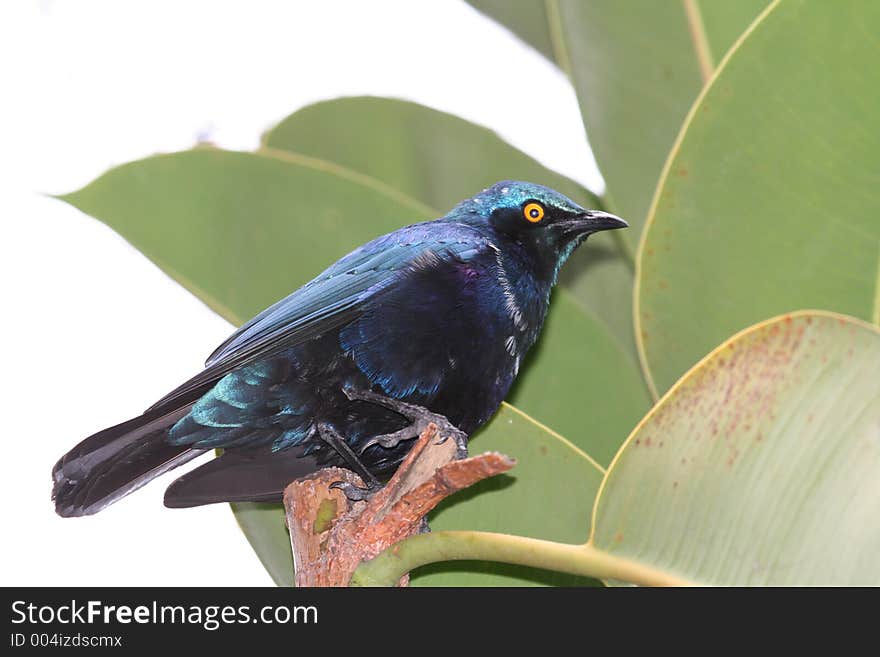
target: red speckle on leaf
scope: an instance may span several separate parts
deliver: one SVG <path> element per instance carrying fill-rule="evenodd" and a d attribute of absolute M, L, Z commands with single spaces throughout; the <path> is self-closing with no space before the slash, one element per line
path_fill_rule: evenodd
<path fill-rule="evenodd" d="M 636 439 L 635 441 L 635 445 L 638 446 L 641 444 L 641 440 L 640 439 Z"/>
<path fill-rule="evenodd" d="M 666 289 L 668 288 L 668 284 L 666 281 L 662 281 L 662 280 L 658 282 L 658 285 L 660 289 Z"/>
<path fill-rule="evenodd" d="M 622 532 L 618 531 L 615 535 L 615 541 L 619 543 L 623 540 L 624 536 Z"/>

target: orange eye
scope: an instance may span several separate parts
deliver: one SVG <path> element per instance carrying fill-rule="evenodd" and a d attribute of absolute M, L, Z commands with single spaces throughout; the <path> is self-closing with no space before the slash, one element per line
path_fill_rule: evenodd
<path fill-rule="evenodd" d="M 539 203 L 531 202 L 524 206 L 523 213 L 525 219 L 532 223 L 537 223 L 541 221 L 545 214 L 544 208 Z"/>

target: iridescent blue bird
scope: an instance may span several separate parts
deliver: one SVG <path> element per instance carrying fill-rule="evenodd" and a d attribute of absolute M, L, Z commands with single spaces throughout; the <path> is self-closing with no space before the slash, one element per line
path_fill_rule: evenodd
<path fill-rule="evenodd" d="M 166 489 L 165 504 L 173 508 L 223 501 L 279 500 L 286 484 L 329 463 L 358 470 L 371 486 L 390 477 L 427 420 L 442 416 L 467 436 L 486 422 L 499 407 L 542 328 L 558 272 L 573 250 L 594 232 L 628 225 L 609 213 L 586 210 L 558 192 L 536 184 L 505 180 L 466 200 L 442 218 L 405 227 L 371 241 L 339 260 L 316 278 L 246 323 L 210 356 L 203 371 L 164 397 L 140 416 L 86 438 L 58 461 L 53 470 L 55 510 L 64 517 L 95 513 L 163 473 L 217 447 L 224 453 L 177 479 Z"/>

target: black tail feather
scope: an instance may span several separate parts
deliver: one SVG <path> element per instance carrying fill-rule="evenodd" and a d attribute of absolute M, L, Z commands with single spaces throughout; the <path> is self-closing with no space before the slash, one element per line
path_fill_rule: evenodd
<path fill-rule="evenodd" d="M 229 451 L 180 477 L 169 486 L 165 495 L 165 506 L 173 508 L 180 508 L 220 502 L 252 502 L 281 501 L 284 489 L 293 480 L 311 473 L 322 467 L 313 456 L 303 455 L 301 447 L 292 447 L 274 453 L 269 445 L 258 448 Z"/>
<path fill-rule="evenodd" d="M 200 455 L 205 450 L 194 450 L 186 446 L 173 446 L 166 441 L 167 430 L 190 410 L 191 402 L 184 406 L 170 410 L 160 408 L 149 411 L 138 417 L 101 431 L 85 439 L 59 460 L 53 468 L 53 497 L 58 515 L 68 517 L 94 514 L 163 473 Z"/>

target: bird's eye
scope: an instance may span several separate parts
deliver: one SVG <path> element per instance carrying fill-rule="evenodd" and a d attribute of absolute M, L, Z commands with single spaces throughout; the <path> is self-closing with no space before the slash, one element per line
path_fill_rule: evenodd
<path fill-rule="evenodd" d="M 523 208 L 523 214 L 526 220 L 532 223 L 537 223 L 541 221 L 546 213 L 544 209 L 538 202 L 529 202 Z"/>

